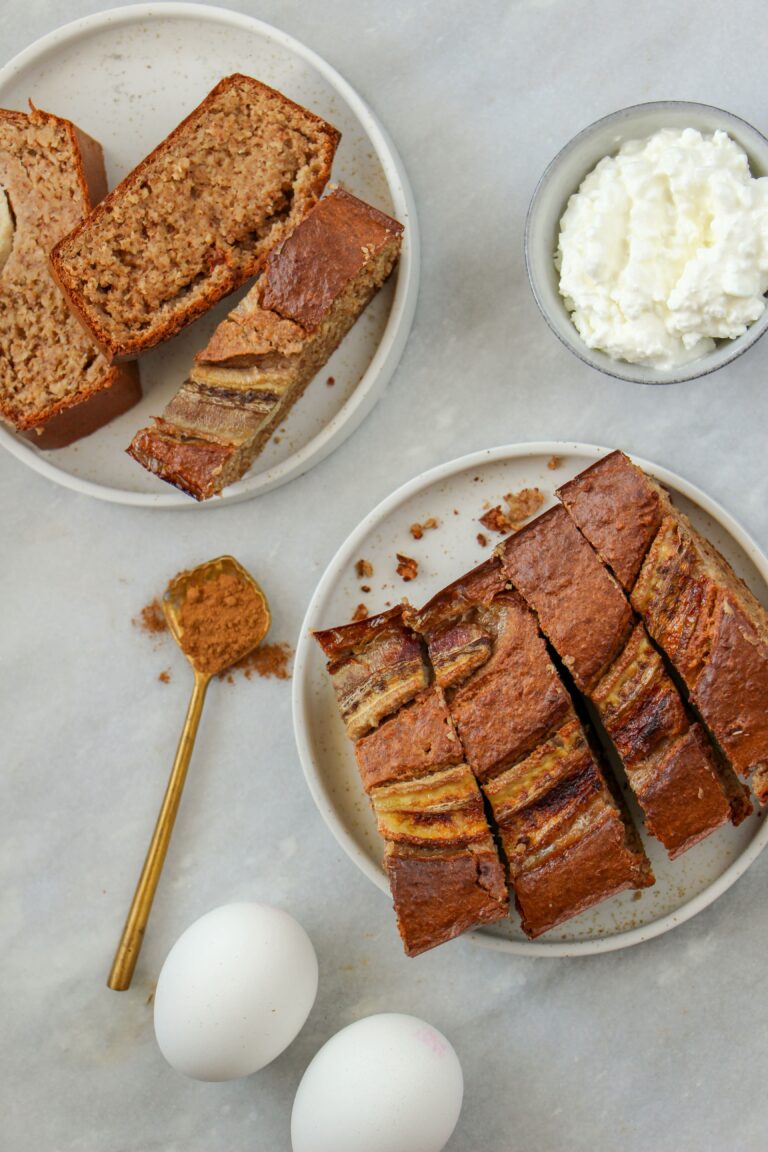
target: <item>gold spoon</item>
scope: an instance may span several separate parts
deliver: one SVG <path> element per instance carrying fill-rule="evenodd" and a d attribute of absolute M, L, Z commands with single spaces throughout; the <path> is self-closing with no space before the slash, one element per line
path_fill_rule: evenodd
<path fill-rule="evenodd" d="M 262 642 L 268 631 L 271 621 L 268 603 L 263 591 L 247 571 L 232 556 L 222 556 L 190 570 L 180 573 L 169 585 L 163 597 L 163 609 L 171 634 L 189 661 L 194 671 L 194 687 L 162 805 L 107 982 L 109 989 L 124 990 L 130 986 L 177 814 L 208 685 L 212 677 L 241 660 Z M 230 649 L 223 663 L 211 667 L 208 660 L 202 668 L 185 646 L 181 615 L 189 590 L 223 574 L 231 574 L 254 590 L 260 599 L 263 612 L 263 629 L 244 635 L 242 647 L 234 655 Z"/>

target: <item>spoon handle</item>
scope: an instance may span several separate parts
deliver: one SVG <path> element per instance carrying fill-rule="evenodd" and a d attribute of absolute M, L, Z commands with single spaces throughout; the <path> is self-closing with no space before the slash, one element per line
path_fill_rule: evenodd
<path fill-rule="evenodd" d="M 196 671 L 193 690 L 171 773 L 150 844 L 116 952 L 107 982 L 108 987 L 114 990 L 127 990 L 130 986 L 173 829 L 198 728 L 210 675 Z"/>

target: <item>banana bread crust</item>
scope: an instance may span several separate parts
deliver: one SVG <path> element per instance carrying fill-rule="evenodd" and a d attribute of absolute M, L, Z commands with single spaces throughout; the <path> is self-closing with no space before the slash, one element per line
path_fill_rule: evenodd
<path fill-rule="evenodd" d="M 559 488 L 556 493 L 577 525 L 625 589 L 631 590 L 648 549 L 661 523 L 663 511 L 661 493 L 648 484 L 645 477 L 621 451 L 614 451 L 577 475 L 573 480 Z"/>
<path fill-rule="evenodd" d="M 588 693 L 621 650 L 632 626 L 632 611 L 619 587 L 581 535 L 564 508 L 555 506 L 542 514 L 499 546 L 499 555 L 506 575 L 537 615 L 542 629 L 560 655 L 580 690 Z"/>

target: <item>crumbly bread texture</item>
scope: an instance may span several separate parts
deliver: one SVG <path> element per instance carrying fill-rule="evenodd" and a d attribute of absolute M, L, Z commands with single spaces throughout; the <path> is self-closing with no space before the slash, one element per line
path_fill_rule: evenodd
<path fill-rule="evenodd" d="M 271 248 L 293 229 L 318 199 L 328 179 L 340 134 L 328 123 L 253 78 L 237 74 L 224 78 L 194 111 L 99 204 L 95 211 L 54 248 L 50 261 L 71 308 L 110 360 L 129 359 L 167 339 L 260 271 Z"/>
<path fill-rule="evenodd" d="M 128 451 L 144 467 L 199 500 L 208 498 L 244 475 L 271 436 L 388 277 L 399 255 L 402 225 L 339 188 L 322 199 L 288 238 L 269 255 L 265 272 L 244 299 L 218 327 L 207 347 L 198 354 L 188 379 L 153 426 L 138 431 Z"/>
<path fill-rule="evenodd" d="M 10 249 L 0 271 L 0 417 L 43 449 L 61 447 L 91 432 L 136 403 L 141 393 L 135 366 L 111 367 L 75 320 L 50 273 L 47 256 L 52 246 L 87 215 L 92 205 L 107 190 L 101 147 L 69 122 L 33 108 L 30 114 L 0 109 L 0 183 L 9 204 L 12 233 Z"/>
<path fill-rule="evenodd" d="M 328 668 L 348 735 L 354 741 L 359 773 L 385 843 L 384 866 L 390 883 L 398 925 L 407 955 L 414 956 L 473 927 L 496 921 L 508 913 L 508 898 L 504 868 L 490 830 L 477 780 L 463 758 L 463 751 L 440 687 L 431 683 L 422 641 L 406 625 L 401 606 L 375 617 L 315 634 L 328 659 Z"/>
<path fill-rule="evenodd" d="M 477 777 L 491 813 L 509 868 L 509 877 L 524 931 L 531 939 L 622 890 L 652 885 L 654 876 L 631 821 L 614 799 L 596 753 L 574 711 L 573 704 L 549 656 L 535 618 L 518 594 L 510 590 L 499 560 L 494 557 L 436 595 L 422 610 L 406 612 L 408 622 L 423 636 L 435 678 L 441 685 L 467 762 Z"/>
<path fill-rule="evenodd" d="M 559 496 L 581 530 L 631 594 L 634 607 L 684 683 L 691 700 L 731 766 L 743 777 L 751 777 L 752 786 L 761 804 L 768 801 L 768 613 L 713 545 L 698 533 L 686 516 L 675 507 L 666 492 L 621 452 L 614 451 L 559 490 Z"/>
<path fill-rule="evenodd" d="M 739 824 L 752 808 L 743 787 L 719 757 L 699 725 L 691 721 L 678 690 L 666 670 L 642 623 L 636 622 L 622 590 L 561 505 L 547 511 L 501 546 L 500 555 L 505 574 L 537 615 L 541 627 L 582 692 L 591 700 L 617 753 L 643 812 L 648 833 L 659 839 L 673 859 L 728 821 Z"/>

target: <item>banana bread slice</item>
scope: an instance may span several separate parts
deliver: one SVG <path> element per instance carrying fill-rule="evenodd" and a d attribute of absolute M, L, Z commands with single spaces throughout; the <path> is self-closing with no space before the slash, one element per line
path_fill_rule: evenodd
<path fill-rule="evenodd" d="M 524 931 L 532 938 L 623 890 L 651 885 L 655 879 L 631 820 L 614 799 L 596 753 L 574 711 L 572 701 L 549 656 L 535 618 L 518 594 L 509 590 L 500 562 L 494 557 L 439 593 L 421 611 L 406 610 L 406 620 L 423 636 L 437 683 L 441 684 L 466 758 L 489 804 L 509 866 L 509 876 Z"/>
<path fill-rule="evenodd" d="M 195 110 L 108 195 L 89 217 L 55 246 L 50 259 L 53 269 L 72 309 L 110 360 L 129 359 L 169 338 L 261 270 L 269 250 L 297 224 L 318 199 L 328 179 L 340 134 L 328 123 L 251 77 L 237 74 L 224 78 Z"/>
<path fill-rule="evenodd" d="M 48 254 L 52 246 L 87 215 L 93 203 L 107 192 L 101 146 L 68 121 L 31 107 L 31 114 L 0 109 L 0 374 L 0 417 L 41 448 L 61 447 L 89 433 L 134 405 L 141 395 L 136 367 L 111 368 L 71 314 L 48 268 Z"/>
<path fill-rule="evenodd" d="M 201 501 L 242 477 L 275 431 L 392 271 L 399 255 L 403 226 L 340 188 L 320 200 L 290 236 L 269 255 L 265 272 L 244 299 L 218 327 L 207 347 L 197 355 L 189 377 L 153 426 L 138 431 L 128 451 L 144 467 Z"/>
<path fill-rule="evenodd" d="M 390 883 L 399 930 L 408 954 L 412 956 L 482 924 L 492 923 L 508 914 L 508 896 L 504 869 L 490 830 L 477 781 L 466 762 L 440 688 L 433 686 L 356 743 L 356 755 L 360 774 L 376 816 L 379 833 L 385 840 L 384 866 Z"/>
<path fill-rule="evenodd" d="M 620 452 L 614 452 L 583 472 L 557 493 L 576 523 L 631 594 L 634 607 L 684 683 L 693 704 L 736 773 L 750 780 L 761 804 L 768 800 L 768 613 L 727 562 L 674 505 L 665 490 Z"/>
<path fill-rule="evenodd" d="M 744 788 L 711 747 L 700 725 L 690 720 L 681 697 L 641 624 L 636 621 L 620 588 L 561 505 L 547 511 L 501 545 L 499 554 L 507 577 L 537 615 L 542 630 L 570 672 L 578 688 L 591 700 L 622 762 L 629 783 L 644 813 L 648 832 L 659 839 L 673 859 L 727 821 L 739 824 L 752 810 Z"/>
<path fill-rule="evenodd" d="M 508 899 L 504 870 L 486 819 L 481 792 L 467 764 L 440 687 L 430 684 L 422 642 L 405 625 L 401 606 L 375 618 L 315 634 L 329 660 L 328 667 L 348 734 L 353 741 L 361 780 L 370 800 L 385 847 L 384 865 L 390 884 L 399 929 L 407 955 L 414 956 L 480 924 L 490 923 L 507 915 Z"/>

